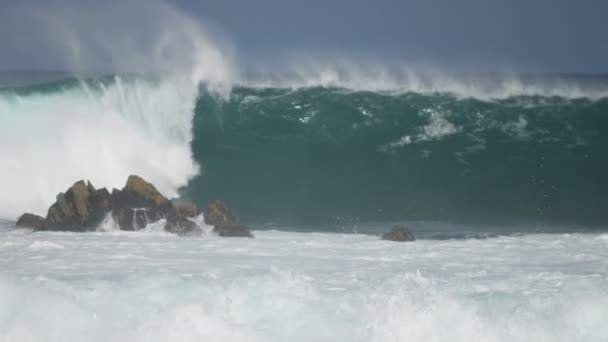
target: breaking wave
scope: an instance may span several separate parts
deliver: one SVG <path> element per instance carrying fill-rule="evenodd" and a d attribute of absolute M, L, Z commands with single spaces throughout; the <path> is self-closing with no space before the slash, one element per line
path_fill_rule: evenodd
<path fill-rule="evenodd" d="M 192 180 L 181 194 L 203 203 L 213 198 L 225 199 L 246 216 L 266 222 L 320 222 L 416 219 L 433 220 L 496 221 L 552 221 L 605 223 L 608 183 L 604 176 L 608 170 L 608 161 L 603 150 L 608 141 L 603 131 L 608 127 L 608 98 L 538 95 L 534 92 L 493 99 L 447 92 L 357 90 L 338 87 L 273 88 L 236 86 L 227 100 L 220 101 L 203 94 L 199 100 L 195 117 L 193 151 L 195 158 L 204 164 L 204 173 Z"/>
<path fill-rule="evenodd" d="M 561 75 L 454 74 L 440 71 L 355 63 L 342 59 L 330 64 L 304 59 L 274 69 L 235 67 L 233 53 L 224 40 L 212 37 L 199 21 L 166 3 L 133 1 L 90 7 L 75 3 L 65 11 L 22 4 L 2 13 L 0 21 L 17 25 L 25 15 L 42 26 L 44 33 L 37 41 L 11 47 L 18 52 L 60 62 L 60 66 L 82 77 L 45 84 L 0 88 L 0 217 L 12 219 L 25 210 L 43 214 L 56 195 L 77 179 L 88 179 L 98 186 L 120 187 L 130 173 L 142 175 L 170 197 L 182 195 L 199 204 L 218 197 L 230 203 L 242 216 L 259 221 L 307 221 L 423 219 L 560 220 L 579 222 L 605 222 L 608 163 L 603 149 L 608 143 L 602 132 L 608 124 L 608 80 L 605 76 Z M 96 66 L 117 73 L 102 77 L 80 74 Z M 31 52 L 31 45 L 47 51 L 46 56 Z M 137 23 L 131 22 L 133 12 L 139 14 Z"/>

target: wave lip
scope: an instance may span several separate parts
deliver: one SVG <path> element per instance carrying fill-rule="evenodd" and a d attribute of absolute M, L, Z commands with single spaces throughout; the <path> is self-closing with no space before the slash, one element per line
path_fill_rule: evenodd
<path fill-rule="evenodd" d="M 571 75 L 549 74 L 543 75 L 508 73 L 458 73 L 429 68 L 392 67 L 373 64 L 341 63 L 317 63 L 303 62 L 299 64 L 292 64 L 286 67 L 286 71 L 266 70 L 241 79 L 240 84 L 247 87 L 266 88 L 290 88 L 295 89 L 319 87 L 328 88 L 341 88 L 353 91 L 368 91 L 398 94 L 410 93 L 427 94 L 451 94 L 459 98 L 473 98 L 486 101 L 499 100 L 522 96 L 559 97 L 570 99 L 586 98 L 596 100 L 608 97 L 608 75 Z"/>

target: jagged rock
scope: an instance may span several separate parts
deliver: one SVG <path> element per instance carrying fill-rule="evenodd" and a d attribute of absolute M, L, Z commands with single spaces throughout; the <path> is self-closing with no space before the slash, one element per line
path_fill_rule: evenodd
<path fill-rule="evenodd" d="M 219 201 L 211 202 L 207 207 L 207 209 L 204 213 L 204 222 L 209 225 L 215 226 L 219 224 L 225 223 L 229 223 L 238 222 L 238 219 L 232 213 L 223 203 Z"/>
<path fill-rule="evenodd" d="M 250 230 L 244 225 L 238 222 L 237 218 L 223 203 L 216 201 L 209 204 L 206 211 L 204 213 L 204 219 L 206 224 L 214 226 L 214 232 L 223 237 L 248 237 L 252 238 L 254 237 Z"/>
<path fill-rule="evenodd" d="M 396 241 L 400 242 L 411 241 L 416 241 L 414 236 L 405 225 L 395 225 L 390 231 L 383 234 L 382 239 L 385 240 Z"/>
<path fill-rule="evenodd" d="M 148 223 L 152 223 L 169 216 L 175 209 L 170 201 L 159 192 L 152 184 L 147 182 L 138 176 L 130 175 L 125 186 L 121 191 L 114 189 L 111 196 L 113 207 L 113 217 L 115 221 L 120 227 L 121 230 L 136 230 L 144 228 Z"/>
<path fill-rule="evenodd" d="M 17 221 L 16 225 L 17 227 L 30 228 L 37 230 L 39 230 L 43 228 L 45 221 L 43 217 L 29 213 L 23 213 L 25 214 L 21 215 Z"/>
<path fill-rule="evenodd" d="M 80 232 L 95 230 L 110 212 L 121 230 L 138 230 L 144 228 L 147 224 L 156 222 L 166 218 L 165 231 L 181 235 L 192 235 L 202 233 L 202 228 L 194 221 L 190 219 L 196 217 L 200 212 L 194 204 L 183 204 L 176 207 L 150 183 L 135 175 L 130 175 L 122 190 L 113 189 L 111 194 L 106 188 L 96 190 L 91 183 L 83 180 L 76 182 L 64 193 L 58 193 L 56 201 L 48 210 L 46 219 L 26 212 L 19 219 L 17 226 L 28 227 L 38 230 L 69 231 Z M 210 204 L 205 213 L 205 222 L 214 226 L 214 231 L 221 236 L 238 236 L 253 237 L 249 229 L 239 221 L 222 202 L 217 201 Z"/>
<path fill-rule="evenodd" d="M 182 216 L 193 218 L 199 215 L 199 211 L 196 205 L 195 205 L 191 203 L 185 203 L 176 206 L 177 214 L 180 215 L 184 215 Z"/>
<path fill-rule="evenodd" d="M 169 200 L 165 197 L 157 190 L 155 186 L 148 182 L 147 182 L 140 177 L 135 175 L 130 175 L 127 180 L 126 184 L 122 191 L 128 193 L 137 194 L 141 200 L 151 202 L 158 206 L 169 205 L 171 204 Z"/>
<path fill-rule="evenodd" d="M 56 202 L 49 208 L 44 225 L 38 229 L 75 231 L 86 231 L 95 229 L 103 219 L 106 213 L 111 210 L 111 203 L 109 200 L 109 194 L 106 189 L 95 190 L 90 182 L 86 183 L 82 180 L 73 185 L 64 193 L 59 193 L 56 198 Z"/>
<path fill-rule="evenodd" d="M 213 231 L 222 237 L 247 237 L 252 238 L 255 236 L 251 232 L 249 228 L 244 225 L 237 222 L 224 222 L 217 225 L 215 225 Z"/>

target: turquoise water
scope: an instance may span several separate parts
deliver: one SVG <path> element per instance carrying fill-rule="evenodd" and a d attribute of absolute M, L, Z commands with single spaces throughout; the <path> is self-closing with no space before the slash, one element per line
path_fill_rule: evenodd
<path fill-rule="evenodd" d="M 120 187 L 128 174 L 138 173 L 153 181 L 165 193 L 203 205 L 214 198 L 226 201 L 242 218 L 259 226 L 273 225 L 331 227 L 404 220 L 505 225 L 527 223 L 582 225 L 605 225 L 608 221 L 608 161 L 604 149 L 608 144 L 604 131 L 608 126 L 608 78 L 576 76 L 550 78 L 533 81 L 522 79 L 515 84 L 466 79 L 455 85 L 383 87 L 347 84 L 342 86 L 244 82 L 223 95 L 208 91 L 203 83 L 198 90 L 182 79 L 130 75 L 55 82 L 21 88 L 5 88 L 0 94 L 0 113 L 5 163 L 9 168 L 4 187 L 20 199 L 6 197 L 1 216 L 13 218 L 24 210 L 43 211 L 57 194 L 77 179 L 86 178 L 103 186 Z M 33 178 L 39 185 L 31 195 L 22 190 Z M 53 166 L 49 172 L 37 172 L 40 161 Z"/>
<path fill-rule="evenodd" d="M 569 98 L 554 96 L 522 95 L 492 100 L 485 100 L 445 93 L 426 94 L 361 91 L 318 87 L 301 89 L 237 87 L 226 102 L 203 96 L 199 99 L 194 120 L 194 140 L 192 144 L 194 156 L 202 164 L 204 173 L 190 182 L 181 192 L 196 201 L 222 197 L 248 217 L 293 222 L 325 222 L 409 219 L 454 220 L 468 222 L 554 221 L 600 223 L 607 221 L 608 189 L 608 161 L 604 149 L 608 144 L 608 138 L 603 132 L 608 126 L 608 99 Z"/>

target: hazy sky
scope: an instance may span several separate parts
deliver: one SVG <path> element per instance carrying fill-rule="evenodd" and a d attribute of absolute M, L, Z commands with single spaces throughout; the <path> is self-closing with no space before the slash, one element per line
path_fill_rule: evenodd
<path fill-rule="evenodd" d="M 179 5 L 194 13 L 211 19 L 230 34 L 240 48 L 252 54 L 271 55 L 277 50 L 296 49 L 319 49 L 346 50 L 350 53 L 365 54 L 410 61 L 436 63 L 447 66 L 473 67 L 480 66 L 570 71 L 608 71 L 608 1 L 602 0 L 357 0 L 309 0 L 303 1 L 275 0 L 242 1 L 234 0 L 210 1 L 176 0 Z"/>
<path fill-rule="evenodd" d="M 405 62 L 461 69 L 578 72 L 608 72 L 608 1 L 602 0 L 342 0 L 215 0 L 170 0 L 177 6 L 199 20 L 209 23 L 228 37 L 241 60 L 279 60 L 288 55 L 308 54 L 315 55 L 340 55 L 355 59 L 370 59 L 376 62 Z M 40 65 L 39 57 L 32 57 L 32 64 L 26 54 L 4 53 L 0 58 L 0 67 L 31 64 Z M 10 49 L 12 42 L 7 37 L 7 23 L 0 25 L 5 33 L 0 35 L 2 46 Z M 18 39 L 35 39 L 37 34 L 35 22 Z M 6 8 L 23 1 L 3 0 Z M 130 13 L 134 27 L 139 19 L 137 13 Z M 49 2 L 45 0 L 24 0 L 32 4 Z"/>

